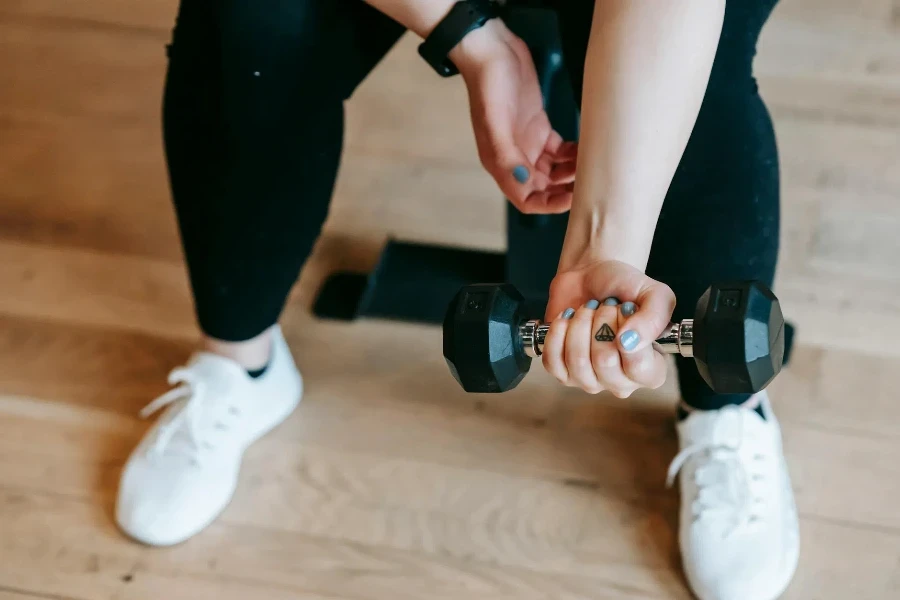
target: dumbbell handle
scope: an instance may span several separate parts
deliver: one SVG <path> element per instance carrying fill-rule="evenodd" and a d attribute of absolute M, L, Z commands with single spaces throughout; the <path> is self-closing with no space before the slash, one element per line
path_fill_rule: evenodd
<path fill-rule="evenodd" d="M 693 357 L 693 319 L 686 319 L 678 323 L 672 323 L 668 326 L 663 335 L 655 340 L 655 346 L 658 351 L 667 354 L 678 354 L 688 358 Z M 529 320 L 519 326 L 519 335 L 526 353 L 529 357 L 536 358 L 542 356 L 545 339 L 551 325 L 543 323 L 539 320 Z"/>

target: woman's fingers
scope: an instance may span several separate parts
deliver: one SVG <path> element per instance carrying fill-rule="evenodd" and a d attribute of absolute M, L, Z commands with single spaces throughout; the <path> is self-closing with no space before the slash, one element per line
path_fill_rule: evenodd
<path fill-rule="evenodd" d="M 575 181 L 576 171 L 576 164 L 573 160 L 569 162 L 559 162 L 553 163 L 551 169 L 548 171 L 549 181 L 554 184 L 569 183 Z"/>
<path fill-rule="evenodd" d="M 550 327 L 544 341 L 542 359 L 545 369 L 563 384 L 568 384 L 569 376 L 564 357 L 564 349 L 569 323 L 575 312 L 574 308 L 567 308 L 562 312 L 551 322 Z"/>
<path fill-rule="evenodd" d="M 558 161 L 556 154 L 563 142 L 562 138 L 559 133 L 551 128 L 548 133 L 542 149 L 539 156 L 535 161 L 537 168 L 542 172 L 549 175 Z"/>
<path fill-rule="evenodd" d="M 627 377 L 623 370 L 619 349 L 616 343 L 616 336 L 618 328 L 618 300 L 614 298 L 605 299 L 595 312 L 592 329 L 591 350 L 592 365 L 597 379 L 602 388 L 608 390 L 616 396 L 622 398 L 628 397 L 639 386 Z"/>
<path fill-rule="evenodd" d="M 675 296 L 671 289 L 663 283 L 654 282 L 642 290 L 634 301 L 635 307 L 640 307 L 633 314 L 626 316 L 618 336 L 618 344 L 624 354 L 636 354 L 650 347 L 658 335 L 664 331 L 669 324 L 675 305 Z"/>
<path fill-rule="evenodd" d="M 564 344 L 564 352 L 565 364 L 568 375 L 568 385 L 576 386 L 589 393 L 599 393 L 603 388 L 598 380 L 593 364 L 591 344 L 593 323 L 596 310 L 599 306 L 599 300 L 590 300 L 575 312 L 567 327 L 567 332 Z"/>
<path fill-rule="evenodd" d="M 574 183 L 568 183 L 566 184 L 552 184 L 543 190 L 533 192 L 524 202 L 518 209 L 525 214 L 558 214 L 566 212 L 570 209 L 573 197 Z"/>
<path fill-rule="evenodd" d="M 554 153 L 558 160 L 563 161 L 574 161 L 577 159 L 578 149 L 578 143 L 574 141 L 562 141 Z"/>
<path fill-rule="evenodd" d="M 620 352 L 622 368 L 629 380 L 633 382 L 635 387 L 644 387 L 655 389 L 659 387 L 664 383 L 667 373 L 666 358 L 654 349 L 651 344 L 642 349 L 632 352 Z M 625 302 L 619 306 L 618 315 L 618 327 L 620 331 L 626 331 L 628 320 L 637 312 L 638 308 L 634 302 Z"/>
<path fill-rule="evenodd" d="M 545 190 L 550 183 L 549 170 L 545 164 L 542 171 L 535 163 L 542 154 L 542 143 L 535 144 L 533 148 L 522 147 L 517 143 L 514 131 L 508 126 L 504 127 L 505 121 L 501 119 L 495 119 L 491 128 L 476 128 L 476 137 L 478 141 L 479 156 L 484 167 L 494 178 L 504 195 L 518 208 L 523 211 L 527 200 L 533 193 Z"/>

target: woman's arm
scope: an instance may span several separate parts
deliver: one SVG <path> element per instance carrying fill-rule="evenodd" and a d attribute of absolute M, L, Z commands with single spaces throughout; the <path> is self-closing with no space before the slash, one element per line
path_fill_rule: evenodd
<path fill-rule="evenodd" d="M 582 117 L 574 197 L 560 268 L 561 272 L 590 260 L 615 259 L 645 269 L 661 206 L 693 127 L 703 99 L 721 31 L 726 0 L 605 0 L 596 3 L 585 67 L 582 103 Z"/>
<path fill-rule="evenodd" d="M 449 12 L 457 0 L 366 0 L 364 1 L 424 39 Z"/>
<path fill-rule="evenodd" d="M 424 40 L 449 12 L 457 0 L 363 0 L 368 4 L 390 17 Z M 506 33 L 502 23 L 499 19 L 493 19 L 484 26 L 470 33 L 452 50 L 448 56 L 458 68 L 463 69 L 466 62 L 476 62 L 488 59 L 499 38 Z"/>

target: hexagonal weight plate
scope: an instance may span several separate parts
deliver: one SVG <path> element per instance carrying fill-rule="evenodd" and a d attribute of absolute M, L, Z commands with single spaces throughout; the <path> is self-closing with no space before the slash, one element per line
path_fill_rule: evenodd
<path fill-rule="evenodd" d="M 729 393 L 754 393 L 765 388 L 780 371 L 783 365 L 784 349 L 784 320 L 778 299 L 767 287 L 759 282 L 735 282 L 712 285 L 698 301 L 694 325 L 694 357 L 700 374 L 712 389 Z"/>
<path fill-rule="evenodd" d="M 519 337 L 519 325 L 524 319 L 521 310 L 525 298 L 510 284 L 477 284 L 463 287 L 456 295 L 448 306 L 443 325 L 443 354 L 454 377 L 467 392 L 480 393 L 499 393 L 514 388 L 524 377 L 530 368 L 531 360 L 525 353 Z"/>

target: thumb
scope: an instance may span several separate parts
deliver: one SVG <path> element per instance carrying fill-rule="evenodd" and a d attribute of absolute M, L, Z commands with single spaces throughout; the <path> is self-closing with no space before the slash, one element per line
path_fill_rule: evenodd
<path fill-rule="evenodd" d="M 492 170 L 492 175 L 503 193 L 521 212 L 528 212 L 526 202 L 534 192 L 545 190 L 550 182 L 547 175 L 536 168 L 519 149 L 515 147 L 515 150 L 506 152 L 495 160 L 495 165 Z"/>
<path fill-rule="evenodd" d="M 619 307 L 625 317 L 617 337 L 620 348 L 628 354 L 638 352 L 653 343 L 656 339 L 669 325 L 675 306 L 675 295 L 667 285 L 658 282 L 654 282 L 642 290 L 634 302 L 625 302 Z"/>
<path fill-rule="evenodd" d="M 524 212 L 526 201 L 533 192 L 545 190 L 549 184 L 549 175 L 537 169 L 535 165 L 515 142 L 511 136 L 495 136 L 490 140 L 488 154 L 482 157 L 483 163 L 509 201 Z"/>

